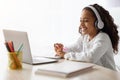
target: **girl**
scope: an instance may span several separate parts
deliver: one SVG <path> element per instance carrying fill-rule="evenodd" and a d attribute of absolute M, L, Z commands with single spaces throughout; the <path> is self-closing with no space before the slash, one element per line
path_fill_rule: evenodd
<path fill-rule="evenodd" d="M 81 61 L 89 62 L 94 63 L 98 65 L 103 66 L 109 68 L 113 70 L 115 70 L 114 54 L 117 53 L 118 49 L 118 44 L 119 38 L 118 34 L 117 27 L 114 23 L 113 19 L 107 10 L 106 10 L 101 6 L 97 4 L 93 4 L 93 5 L 88 6 L 83 9 L 82 12 L 80 19 L 79 33 L 81 34 L 80 38 L 78 39 L 76 43 L 71 46 L 67 47 L 64 47 L 64 45 L 60 43 L 55 43 L 54 46 L 56 53 L 56 55 L 66 59 Z"/>

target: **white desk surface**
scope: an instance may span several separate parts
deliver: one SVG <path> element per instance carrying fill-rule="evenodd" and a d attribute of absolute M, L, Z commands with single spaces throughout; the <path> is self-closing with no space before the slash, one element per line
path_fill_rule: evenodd
<path fill-rule="evenodd" d="M 79 75 L 68 78 L 61 78 L 44 75 L 41 75 L 35 74 L 35 72 L 38 68 L 39 66 L 43 66 L 41 65 L 33 65 L 35 66 L 26 64 L 23 63 L 23 69 L 21 70 L 12 70 L 8 69 L 7 60 L 7 54 L 3 56 L 1 56 L 3 54 L 0 54 L 0 76 L 0 80 L 120 80 L 120 73 L 115 71 L 110 70 L 106 68 L 104 68 L 100 66 L 95 65 L 93 69 L 94 70 L 92 70 L 85 72 L 79 74 Z M 51 63 L 54 64 L 58 64 L 56 63 Z"/>

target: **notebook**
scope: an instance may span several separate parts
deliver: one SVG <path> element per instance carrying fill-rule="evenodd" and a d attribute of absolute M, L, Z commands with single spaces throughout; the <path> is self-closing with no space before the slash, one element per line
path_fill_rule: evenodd
<path fill-rule="evenodd" d="M 12 30 L 3 29 L 3 33 L 5 41 L 9 41 L 9 40 L 13 41 L 15 50 L 17 50 L 17 48 L 21 45 L 19 44 L 23 43 L 23 51 L 22 49 L 23 54 L 23 58 L 22 62 L 30 64 L 40 64 L 49 63 L 56 62 L 59 60 L 47 58 L 46 57 L 42 57 L 38 56 L 40 57 L 36 56 L 38 57 L 33 57 L 31 51 L 29 41 L 27 32 L 22 31 L 18 31 Z"/>
<path fill-rule="evenodd" d="M 94 64 L 88 63 L 78 62 L 65 60 L 64 61 L 59 63 L 51 64 L 44 65 L 39 67 L 38 70 L 37 69 L 35 73 L 38 75 L 46 75 L 58 77 L 64 77 L 62 78 L 71 77 L 77 75 L 83 72 L 88 72 L 86 71 L 92 70 L 92 68 Z"/>

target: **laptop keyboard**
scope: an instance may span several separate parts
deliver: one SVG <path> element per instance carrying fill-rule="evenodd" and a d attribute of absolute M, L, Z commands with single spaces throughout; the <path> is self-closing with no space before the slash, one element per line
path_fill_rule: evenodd
<path fill-rule="evenodd" d="M 34 57 L 33 61 L 37 61 L 35 62 L 40 61 L 38 62 L 42 61 L 46 61 L 46 59 L 40 58 L 35 59 Z"/>
<path fill-rule="evenodd" d="M 36 63 L 42 63 L 46 62 L 57 61 L 55 59 L 51 59 L 45 58 L 39 57 L 41 58 L 33 58 L 33 62 Z"/>

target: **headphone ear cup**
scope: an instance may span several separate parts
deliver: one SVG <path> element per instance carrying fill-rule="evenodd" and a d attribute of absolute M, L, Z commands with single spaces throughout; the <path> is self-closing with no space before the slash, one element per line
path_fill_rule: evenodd
<path fill-rule="evenodd" d="M 101 21 L 97 22 L 99 21 L 97 19 L 95 22 L 95 27 L 98 29 L 102 29 L 104 27 L 104 23 Z"/>

